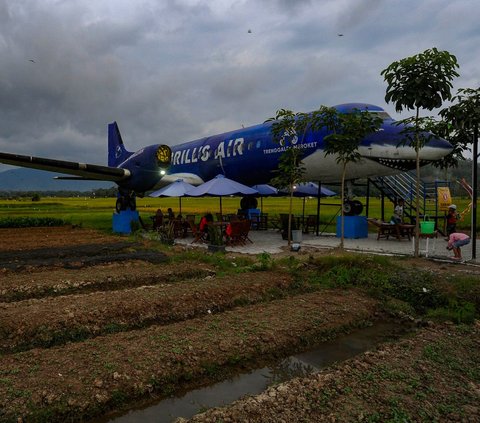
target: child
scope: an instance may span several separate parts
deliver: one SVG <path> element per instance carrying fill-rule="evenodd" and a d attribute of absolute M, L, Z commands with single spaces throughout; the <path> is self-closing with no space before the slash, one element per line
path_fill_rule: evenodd
<path fill-rule="evenodd" d="M 461 251 L 460 247 L 466 245 L 470 242 L 470 238 L 468 235 L 461 233 L 453 232 L 449 237 L 449 239 L 447 247 L 448 250 L 453 250 L 454 254 L 454 255 L 453 259 L 458 260 L 462 260 Z"/>
<path fill-rule="evenodd" d="M 394 209 L 394 213 L 391 219 L 391 223 L 398 224 L 402 224 L 403 222 L 404 201 L 403 199 L 399 199 Z"/>
<path fill-rule="evenodd" d="M 447 215 L 447 221 L 446 228 L 447 236 L 449 236 L 456 231 L 456 225 L 458 218 L 458 216 L 456 210 L 456 206 L 457 205 L 453 204 L 449 207 Z"/>

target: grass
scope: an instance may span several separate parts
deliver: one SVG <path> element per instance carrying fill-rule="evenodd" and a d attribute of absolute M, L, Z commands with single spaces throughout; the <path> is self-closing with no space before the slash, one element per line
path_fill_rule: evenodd
<path fill-rule="evenodd" d="M 69 198 L 45 197 L 39 201 L 33 202 L 29 199 L 7 200 L 0 200 L 0 218 L 23 217 L 48 217 L 62 219 L 72 224 L 111 232 L 113 214 L 116 200 L 112 198 L 73 197 Z M 179 202 L 177 198 L 157 198 L 146 197 L 137 199 L 137 208 L 143 221 L 147 224 L 151 223 L 149 217 L 153 215 L 158 208 L 165 210 L 170 207 L 178 214 L 179 208 Z M 206 211 L 214 214 L 219 211 L 219 199 L 210 197 L 198 198 L 187 198 L 182 198 L 182 215 L 196 214 L 198 220 Z M 335 216 L 339 213 L 340 197 L 321 199 L 320 215 L 321 229 L 330 222 L 335 222 Z M 270 216 L 277 216 L 281 213 L 288 213 L 289 199 L 285 197 L 272 197 L 263 199 L 262 211 Z M 221 200 L 223 214 L 236 213 L 240 206 L 240 197 L 226 197 Z M 376 198 L 370 198 L 369 216 L 379 218 L 381 214 L 381 201 Z M 317 201 L 313 198 L 306 198 L 305 203 L 305 215 L 316 214 L 317 208 Z M 293 214 L 302 216 L 304 204 L 303 199 L 295 198 L 293 204 Z M 457 224 L 458 229 L 467 230 L 470 221 L 468 217 Z M 466 199 L 454 198 L 459 210 L 463 210 L 467 203 Z M 393 211 L 393 206 L 387 203 L 385 209 L 385 218 L 387 219 Z M 326 231 L 334 232 L 334 225 L 330 225 Z M 366 199 L 359 198 L 364 204 Z"/>

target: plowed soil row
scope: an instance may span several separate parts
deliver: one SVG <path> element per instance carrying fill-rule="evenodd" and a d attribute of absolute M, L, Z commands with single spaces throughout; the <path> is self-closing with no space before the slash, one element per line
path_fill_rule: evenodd
<path fill-rule="evenodd" d="M 296 297 L 243 307 L 222 313 L 163 326 L 153 326 L 146 329 L 115 334 L 50 349 L 36 350 L 0 357 L 0 407 L 3 411 L 0 421 L 9 421 L 20 417 L 28 421 L 62 421 L 68 418 L 79 419 L 83 416 L 92 416 L 150 393 L 161 395 L 172 393 L 185 383 L 201 383 L 206 377 L 210 380 L 220 376 L 220 371 L 273 355 L 283 354 L 329 337 L 334 333 L 373 317 L 376 307 L 376 302 L 356 292 L 338 292 L 329 291 L 301 295 Z"/>
<path fill-rule="evenodd" d="M 167 284 L 189 279 L 205 277 L 211 275 L 215 275 L 215 271 L 212 267 L 202 263 L 197 263 L 193 266 L 182 263 L 164 263 L 157 265 L 138 260 L 96 266 L 90 269 L 39 269 L 33 269 L 29 271 L 19 271 L 0 274 L 0 302 L 8 302 L 78 293 L 84 293 L 98 291 L 110 291 L 149 285 L 156 285 Z"/>
<path fill-rule="evenodd" d="M 174 246 L 170 251 L 154 247 L 149 253 L 165 260 L 158 264 L 147 263 L 149 255 L 127 255 L 148 251 L 149 244 L 78 228 L 0 229 L 0 255 L 7 257 L 13 270 L 0 269 L 0 341 L 5 351 L 0 356 L 0 421 L 52 422 L 77 421 L 153 400 L 219 380 L 242 369 L 261 366 L 270 359 L 301 351 L 325 339 L 379 317 L 377 301 L 353 288 L 302 293 L 301 289 L 314 289 L 318 269 L 314 268 L 311 282 L 306 264 L 277 262 L 277 270 L 253 272 L 250 259 L 228 254 L 217 261 L 184 252 L 180 263 Z M 397 345 L 392 345 L 311 377 L 296 380 L 269 390 L 261 396 L 195 417 L 193 421 L 285 421 L 479 421 L 480 384 L 479 327 L 436 326 L 430 323 L 420 334 Z M 32 266 L 46 258 L 45 253 L 63 256 L 52 267 Z M 57 346 L 14 352 L 14 348 L 56 344 Z M 430 272 L 451 270 L 429 263 Z M 426 260 L 417 260 L 414 266 L 425 267 Z M 64 269 L 64 265 L 75 265 L 76 269 Z M 334 251 L 331 258 L 336 262 L 338 256 Z"/>
<path fill-rule="evenodd" d="M 0 351 L 5 352 L 31 348 L 36 346 L 47 347 L 109 333 L 123 331 L 155 324 L 159 325 L 225 310 L 240 304 L 249 304 L 267 300 L 287 294 L 291 290 L 292 279 L 288 274 L 280 272 L 271 272 L 266 279 L 264 272 L 250 272 L 221 278 L 210 277 L 173 284 L 166 284 L 114 291 L 65 296 L 0 304 Z"/>
<path fill-rule="evenodd" d="M 0 238 L 1 240 L 0 251 L 18 251 L 45 248 L 90 244 L 96 244 L 100 245 L 122 240 L 122 238 L 110 235 L 91 229 L 86 229 L 69 226 L 61 227 L 46 227 L 24 228 L 0 228 Z"/>

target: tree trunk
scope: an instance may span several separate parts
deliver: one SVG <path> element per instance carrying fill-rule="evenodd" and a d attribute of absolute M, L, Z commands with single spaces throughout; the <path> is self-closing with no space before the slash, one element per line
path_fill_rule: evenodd
<path fill-rule="evenodd" d="M 345 187 L 346 164 L 347 163 L 343 163 L 342 177 L 341 186 L 341 235 L 340 248 L 344 250 L 344 207 L 345 195 L 344 191 Z"/>
<path fill-rule="evenodd" d="M 420 164 L 419 153 L 420 149 L 419 146 L 418 123 L 419 113 L 419 109 L 417 106 L 416 112 L 415 125 L 416 129 L 415 136 L 416 165 L 416 205 L 415 203 L 416 211 L 415 234 L 414 253 L 414 257 L 419 257 L 420 228 Z"/>
<path fill-rule="evenodd" d="M 288 226 L 288 245 L 290 248 L 291 244 L 291 237 L 292 219 L 293 199 L 293 184 L 291 184 L 290 187 L 290 192 L 289 207 Z"/>

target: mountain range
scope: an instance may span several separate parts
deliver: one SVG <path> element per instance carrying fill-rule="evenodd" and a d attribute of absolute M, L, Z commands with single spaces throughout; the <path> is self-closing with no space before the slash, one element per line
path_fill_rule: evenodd
<path fill-rule="evenodd" d="M 105 181 L 85 181 L 63 180 L 52 179 L 56 176 L 66 176 L 61 174 L 26 168 L 18 168 L 0 172 L 0 191 L 80 191 L 82 192 L 105 188 L 110 188 L 115 185 L 113 182 Z"/>

